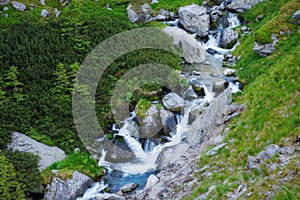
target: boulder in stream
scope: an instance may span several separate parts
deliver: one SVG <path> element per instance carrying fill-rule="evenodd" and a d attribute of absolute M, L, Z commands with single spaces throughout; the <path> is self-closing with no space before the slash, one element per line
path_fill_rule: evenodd
<path fill-rule="evenodd" d="M 163 105 L 164 105 L 166 109 L 173 111 L 175 111 L 180 112 L 182 108 L 183 108 L 185 103 L 184 101 L 178 94 L 174 93 L 170 93 L 166 95 L 165 95 L 163 99 Z"/>
<path fill-rule="evenodd" d="M 178 12 L 180 20 L 180 23 L 186 30 L 196 34 L 201 37 L 204 37 L 208 35 L 208 33 L 210 25 L 210 17 L 207 13 L 207 9 L 204 7 L 194 4 L 184 7 L 180 7 Z"/>
<path fill-rule="evenodd" d="M 201 63 L 205 61 L 206 52 L 201 43 L 196 41 L 196 39 L 185 31 L 179 28 L 175 27 L 167 27 L 163 29 L 164 32 L 173 38 L 173 43 L 175 47 L 180 48 L 182 53 L 182 57 L 184 58 L 187 63 Z"/>
<path fill-rule="evenodd" d="M 224 29 L 221 34 L 220 42 L 220 46 L 223 48 L 227 48 L 228 49 L 232 48 L 237 41 L 238 37 L 238 33 L 232 29 L 230 28 L 226 28 L 228 29 Z"/>
<path fill-rule="evenodd" d="M 52 182 L 51 184 L 47 186 L 48 190 L 45 195 L 45 200 L 73 200 L 82 195 L 85 191 L 88 188 L 92 185 L 93 181 L 87 176 L 78 172 L 79 171 L 74 171 L 71 179 L 67 178 L 66 180 L 63 180 L 57 177 L 52 177 Z"/>

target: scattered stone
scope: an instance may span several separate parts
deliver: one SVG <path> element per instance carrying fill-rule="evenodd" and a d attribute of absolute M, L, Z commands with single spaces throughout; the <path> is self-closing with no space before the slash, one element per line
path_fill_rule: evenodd
<path fill-rule="evenodd" d="M 40 0 L 40 3 L 43 7 L 45 4 L 45 0 Z"/>
<path fill-rule="evenodd" d="M 246 26 L 242 26 L 241 29 L 241 31 L 247 31 L 247 27 Z"/>
<path fill-rule="evenodd" d="M 9 15 L 7 14 L 3 14 L 3 15 L 6 19 Z"/>
<path fill-rule="evenodd" d="M 242 13 L 243 13 L 250 9 L 255 5 L 263 1 L 264 0 L 246 0 L 248 1 L 242 0 L 236 0 L 234 1 L 230 1 L 230 4 L 226 6 L 229 11 L 237 12 Z"/>
<path fill-rule="evenodd" d="M 131 192 L 137 188 L 138 186 L 138 184 L 134 183 L 129 183 L 121 187 L 120 191 L 123 193 L 126 193 Z"/>
<path fill-rule="evenodd" d="M 300 10 L 299 10 L 295 12 L 291 19 L 291 23 L 300 25 Z"/>
<path fill-rule="evenodd" d="M 8 7 L 4 7 L 3 10 L 4 11 L 6 11 L 10 9 Z"/>
<path fill-rule="evenodd" d="M 163 99 L 163 105 L 164 105 L 166 109 L 173 111 L 181 111 L 181 110 L 184 106 L 185 102 L 184 101 L 180 96 L 175 93 L 170 93 L 166 95 L 165 95 Z"/>
<path fill-rule="evenodd" d="M 276 35 L 274 34 L 272 34 L 273 43 L 261 45 L 259 44 L 255 41 L 255 43 L 253 49 L 259 56 L 264 57 L 265 57 L 271 54 L 275 51 L 275 46 L 278 41 L 278 39 Z"/>
<path fill-rule="evenodd" d="M 87 176 L 78 172 L 79 171 L 74 171 L 73 174 L 72 178 L 70 179 L 63 180 L 57 177 L 53 176 L 51 184 L 47 186 L 48 191 L 46 192 L 45 196 L 45 200 L 51 200 L 58 199 L 71 200 L 75 199 L 83 194 L 86 190 L 88 188 L 92 185 L 93 181 Z"/>
<path fill-rule="evenodd" d="M 59 11 L 56 7 L 55 9 L 55 17 L 58 18 L 60 16 L 61 12 L 62 11 Z"/>
<path fill-rule="evenodd" d="M 210 165 L 206 165 L 200 169 L 199 168 L 199 172 L 203 172 L 204 171 L 210 167 Z"/>
<path fill-rule="evenodd" d="M 152 0 L 151 3 L 151 4 L 155 4 L 160 2 L 157 0 Z"/>
<path fill-rule="evenodd" d="M 32 11 L 35 7 L 34 4 L 30 4 L 30 8 Z"/>
<path fill-rule="evenodd" d="M 210 17 L 207 13 L 207 9 L 205 7 L 201 7 L 195 4 L 193 4 L 188 6 L 182 7 L 180 7 L 178 12 L 180 20 L 180 24 L 187 30 L 193 33 L 196 33 L 198 36 L 203 37 L 207 36 L 208 34 L 209 29 L 210 25 Z"/>
<path fill-rule="evenodd" d="M 21 11 L 25 11 L 26 7 L 24 4 L 16 1 L 13 1 L 12 3 L 12 7 L 17 10 Z"/>
<path fill-rule="evenodd" d="M 217 154 L 220 149 L 224 148 L 227 144 L 228 143 L 223 143 L 215 147 L 211 150 L 206 153 L 207 156 L 212 156 Z"/>
<path fill-rule="evenodd" d="M 150 6 L 146 3 L 142 5 L 141 4 L 140 11 L 135 11 L 130 3 L 129 4 L 127 8 L 128 18 L 132 23 L 143 22 L 147 22 L 153 17 L 151 16 L 153 12 Z"/>
<path fill-rule="evenodd" d="M 232 48 L 237 41 L 238 37 L 238 33 L 232 29 L 230 28 L 226 28 L 228 29 L 224 29 L 221 34 L 220 42 L 220 46 L 223 48 L 228 48 L 226 49 Z"/>
<path fill-rule="evenodd" d="M 175 27 L 167 27 L 163 29 L 164 32 L 170 36 L 173 37 L 173 43 L 175 47 L 183 49 L 182 50 L 182 56 L 185 60 L 188 63 L 192 63 L 190 64 L 197 63 L 201 63 L 205 61 L 206 54 L 205 50 L 200 42 L 197 42 L 196 39 L 185 31 L 179 28 Z"/>
<path fill-rule="evenodd" d="M 261 14 L 257 16 L 255 20 L 257 22 L 263 19 L 264 15 L 262 14 Z"/>
<path fill-rule="evenodd" d="M 235 69 L 231 69 L 229 68 L 227 69 L 222 73 L 226 76 L 236 76 L 237 75 L 237 71 Z"/>
<path fill-rule="evenodd" d="M 213 185 L 209 187 L 208 192 L 212 192 L 212 191 L 216 190 L 217 186 L 218 185 Z"/>
<path fill-rule="evenodd" d="M 14 151 L 27 152 L 39 156 L 40 159 L 38 164 L 39 168 L 40 172 L 41 171 L 52 164 L 61 160 L 65 158 L 66 154 L 62 150 L 57 147 L 50 147 L 46 145 L 36 141 L 25 135 L 21 133 L 14 132 L 12 135 L 12 142 L 8 145 L 8 149 L 12 149 Z"/>
<path fill-rule="evenodd" d="M 41 13 L 40 13 L 42 17 L 46 18 L 48 16 L 49 12 L 45 9 L 41 10 Z"/>
<path fill-rule="evenodd" d="M 1 6 L 6 5 L 9 3 L 9 0 L 0 0 L 0 5 L 3 5 Z"/>

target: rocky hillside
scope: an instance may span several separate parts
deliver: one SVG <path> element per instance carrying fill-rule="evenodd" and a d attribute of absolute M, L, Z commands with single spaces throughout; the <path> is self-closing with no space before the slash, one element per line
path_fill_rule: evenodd
<path fill-rule="evenodd" d="M 170 27 L 163 30 L 172 37 L 184 34 L 192 33 L 177 44 L 187 41 L 188 45 L 177 46 L 183 49 L 183 57 L 162 51 L 149 50 L 132 52 L 118 58 L 110 67 L 99 84 L 96 95 L 98 120 L 105 130 L 106 137 L 110 140 L 114 137 L 112 129 L 113 120 L 110 105 L 110 95 L 119 78 L 134 66 L 147 63 L 163 63 L 175 69 L 185 71 L 182 63 L 195 64 L 202 63 L 205 59 L 202 55 L 206 53 L 202 46 L 197 44 L 195 38 L 205 40 L 210 31 L 220 25 L 225 27 L 229 23 L 223 20 L 227 11 L 236 13 L 242 24 L 221 34 L 222 48 L 233 48 L 235 43 L 240 43 L 231 54 L 226 56 L 221 72 L 230 77 L 237 76 L 244 90 L 233 94 L 233 106 L 218 105 L 225 110 L 222 116 L 222 126 L 203 137 L 205 145 L 195 145 L 171 164 L 162 164 L 160 174 L 150 176 L 146 189 L 120 196 L 114 194 L 110 197 L 122 199 L 290 199 L 300 199 L 300 73 L 300 2 L 296 0 L 242 1 L 238 0 L 221 2 L 217 0 L 201 1 L 173 1 L 165 0 L 153 1 L 135 0 L 71 1 L 23 0 L 17 1 L 0 0 L 0 104 L 1 108 L 0 123 L 0 193 L 5 199 L 42 198 L 48 189 L 47 199 L 63 198 L 57 192 L 62 188 L 73 199 L 83 194 L 82 186 L 77 183 L 77 189 L 67 187 L 68 183 L 75 184 L 80 179 L 86 189 L 95 181 L 100 180 L 104 175 L 104 169 L 97 166 L 96 157 L 92 157 L 78 137 L 72 117 L 72 97 L 73 85 L 79 65 L 94 47 L 107 38 L 123 31 L 135 28 L 152 26 L 165 28 L 163 21 L 173 21 L 168 25 L 176 26 L 176 19 L 181 18 L 180 26 L 185 31 Z M 14 142 L 16 131 L 25 133 L 24 138 L 34 145 L 55 149 L 59 149 L 65 159 L 51 165 L 41 167 L 41 158 L 35 147 L 30 146 L 30 151 L 16 148 L 8 151 Z M 150 101 L 162 99 L 163 88 L 149 87 L 132 97 L 138 104 L 140 116 L 147 111 Z M 193 7 L 189 10 L 181 8 L 195 3 L 204 7 Z M 193 22 L 184 16 L 194 15 L 198 19 Z M 194 96 L 200 95 L 193 85 L 192 91 Z M 215 54 L 217 50 L 207 49 L 208 54 Z M 37 143 L 28 136 L 42 143 Z M 191 54 L 195 50 L 199 54 Z"/>

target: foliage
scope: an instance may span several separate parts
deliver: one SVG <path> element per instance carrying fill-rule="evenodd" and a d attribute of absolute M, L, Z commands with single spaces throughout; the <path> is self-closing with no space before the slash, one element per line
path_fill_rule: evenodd
<path fill-rule="evenodd" d="M 0 151 L 0 192 L 1 196 L 0 199 L 12 199 L 17 200 L 25 198 L 24 191 L 24 185 L 21 184 L 23 183 L 20 183 L 17 175 L 13 165 L 7 159 L 2 151 Z"/>
<path fill-rule="evenodd" d="M 13 151 L 9 150 L 11 151 L 7 151 L 5 156 L 6 156 L 9 161 L 13 164 L 18 180 L 23 186 L 26 192 L 27 191 L 32 191 L 38 188 L 42 185 L 42 182 L 40 178 L 40 174 L 37 163 L 38 163 L 38 156 L 36 156 L 30 153 L 21 152 L 15 151 Z"/>

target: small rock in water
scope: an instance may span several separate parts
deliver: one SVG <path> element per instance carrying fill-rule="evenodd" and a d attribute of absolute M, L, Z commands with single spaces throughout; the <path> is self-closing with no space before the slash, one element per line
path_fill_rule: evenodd
<path fill-rule="evenodd" d="M 191 85 L 190 85 L 187 90 L 183 93 L 182 97 L 187 100 L 196 99 L 198 97 L 194 90 L 193 89 Z"/>
<path fill-rule="evenodd" d="M 170 93 L 166 95 L 163 99 L 163 104 L 166 108 L 167 109 L 173 111 L 179 111 L 183 108 L 185 103 L 184 102 L 184 101 L 180 96 L 175 93 Z"/>
<path fill-rule="evenodd" d="M 217 53 L 217 51 L 215 49 L 209 48 L 207 50 L 208 53 L 213 55 Z"/>
<path fill-rule="evenodd" d="M 226 76 L 236 76 L 237 75 L 237 71 L 234 69 L 227 69 L 222 73 Z"/>
<path fill-rule="evenodd" d="M 131 192 L 137 188 L 138 186 L 138 184 L 134 183 L 129 183 L 121 187 L 120 191 L 123 193 L 126 193 Z"/>

